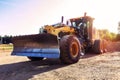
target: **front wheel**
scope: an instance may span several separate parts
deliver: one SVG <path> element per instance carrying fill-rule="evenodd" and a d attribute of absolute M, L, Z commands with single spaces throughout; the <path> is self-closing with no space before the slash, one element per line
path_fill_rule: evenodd
<path fill-rule="evenodd" d="M 64 35 L 60 41 L 60 56 L 61 62 L 66 64 L 70 64 L 78 62 L 80 58 L 80 54 L 81 50 L 79 40 L 78 41 L 77 37 L 70 35 L 65 35 L 65 37 Z"/>

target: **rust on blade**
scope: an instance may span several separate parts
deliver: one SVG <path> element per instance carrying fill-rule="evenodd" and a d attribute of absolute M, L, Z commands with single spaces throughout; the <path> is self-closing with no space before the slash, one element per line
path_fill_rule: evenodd
<path fill-rule="evenodd" d="M 58 43 L 57 36 L 50 34 L 45 33 L 43 34 L 36 34 L 32 35 L 18 36 L 12 38 L 12 42 L 14 46 L 14 48 L 18 47 L 21 48 L 19 47 L 24 48 L 54 48 L 58 47 Z"/>

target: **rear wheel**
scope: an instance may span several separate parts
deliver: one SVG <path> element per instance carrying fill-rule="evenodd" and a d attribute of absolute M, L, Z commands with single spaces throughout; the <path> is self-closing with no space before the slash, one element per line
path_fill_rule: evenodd
<path fill-rule="evenodd" d="M 43 59 L 45 58 L 41 57 L 26 57 L 32 61 L 44 60 Z"/>
<path fill-rule="evenodd" d="M 78 61 L 80 58 L 80 54 L 81 50 L 80 52 L 81 48 L 80 50 L 80 44 L 78 39 L 77 38 L 77 37 L 70 35 L 66 35 L 65 37 L 64 35 L 60 41 L 60 56 L 61 62 L 66 64 L 70 64 L 78 62 Z"/>
<path fill-rule="evenodd" d="M 103 50 L 103 44 L 102 40 L 95 40 L 94 42 L 93 49 L 95 53 L 100 53 L 98 54 L 103 53 L 104 48 Z"/>

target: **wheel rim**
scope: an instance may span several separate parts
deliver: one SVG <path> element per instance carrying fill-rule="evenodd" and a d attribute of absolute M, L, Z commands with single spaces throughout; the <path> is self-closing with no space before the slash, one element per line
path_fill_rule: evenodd
<path fill-rule="evenodd" d="M 79 49 L 78 51 L 78 44 L 75 42 L 73 42 L 70 47 L 70 52 L 72 57 L 77 57 L 78 53 Z"/>

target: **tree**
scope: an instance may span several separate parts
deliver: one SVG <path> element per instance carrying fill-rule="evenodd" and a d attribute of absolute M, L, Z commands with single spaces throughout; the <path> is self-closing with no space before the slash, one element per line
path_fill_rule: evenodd
<path fill-rule="evenodd" d="M 3 39 L 2 42 L 3 44 L 7 44 L 12 43 L 11 38 L 13 37 L 11 36 L 6 35 L 1 39 Z"/>
<path fill-rule="evenodd" d="M 120 22 L 118 22 L 118 33 L 116 37 L 116 41 L 120 41 Z"/>
<path fill-rule="evenodd" d="M 0 45 L 2 42 L 2 36 L 0 36 Z"/>
<path fill-rule="evenodd" d="M 99 32 L 100 38 L 102 39 L 111 40 L 109 41 L 114 41 L 116 38 L 116 34 L 114 33 L 108 31 L 110 30 L 105 29 L 101 29 L 103 30 L 98 30 Z"/>
<path fill-rule="evenodd" d="M 118 24 L 118 34 L 120 34 L 120 21 Z"/>

